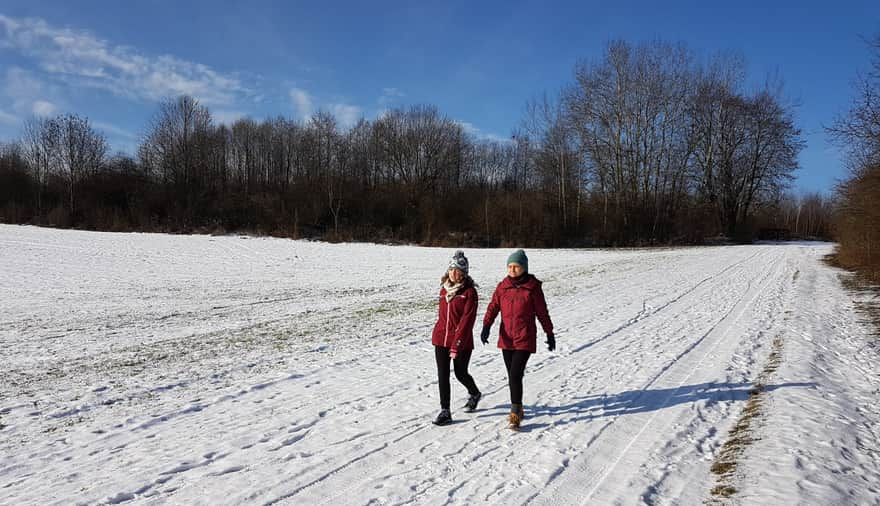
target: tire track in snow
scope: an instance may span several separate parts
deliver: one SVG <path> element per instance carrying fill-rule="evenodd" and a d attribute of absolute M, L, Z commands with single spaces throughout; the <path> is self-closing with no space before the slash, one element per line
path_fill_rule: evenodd
<path fill-rule="evenodd" d="M 636 317 L 628 319 L 625 323 L 619 326 L 615 331 L 604 334 L 599 338 L 589 342 L 597 345 L 602 341 L 608 342 L 608 338 L 622 335 L 622 330 L 631 330 L 653 322 L 662 311 L 667 311 L 672 307 L 691 298 L 700 296 L 705 291 L 715 291 L 714 285 L 703 286 L 704 290 L 698 291 L 700 287 L 706 283 L 708 279 L 718 280 L 724 274 L 736 275 L 736 272 L 729 272 L 735 267 L 743 267 L 744 262 L 752 259 L 762 252 L 758 251 L 746 258 L 731 264 L 715 274 L 673 297 L 651 312 L 641 312 Z M 540 371 L 546 366 L 550 367 L 560 360 L 561 355 L 550 355 L 549 357 L 529 367 L 530 372 L 535 373 Z M 564 381 L 573 376 L 572 371 L 565 369 L 548 380 L 541 383 L 556 383 L 558 379 Z M 702 298 L 678 312 L 687 314 L 692 307 L 705 306 L 705 302 Z M 574 348 L 565 358 L 588 349 L 585 345 Z M 591 373 L 591 371 L 578 368 L 574 373 L 579 376 L 581 372 Z M 637 344 L 643 348 L 648 344 L 638 339 Z M 576 364 L 591 364 L 586 360 L 572 362 Z M 609 350 L 610 355 L 617 355 L 620 350 Z M 624 344 L 629 348 L 633 343 L 627 340 Z M 664 346 L 671 344 L 667 341 L 663 341 Z M 566 363 L 560 365 L 571 365 L 571 360 Z M 671 367 L 674 361 L 669 363 L 666 368 Z M 590 350 L 591 353 L 598 353 L 598 350 Z"/>
<path fill-rule="evenodd" d="M 708 282 L 716 279 L 735 267 L 740 266 L 757 256 L 760 252 L 759 251 L 754 254 L 733 264 L 729 265 L 720 271 L 712 275 L 705 278 L 693 286 L 661 305 L 655 308 L 651 312 L 644 309 L 624 323 L 616 328 L 600 337 L 588 342 L 573 349 L 573 352 L 579 352 L 595 345 L 648 318 L 657 314 L 684 298 L 693 293 L 702 286 Z"/>
<path fill-rule="evenodd" d="M 596 442 L 601 441 L 601 437 L 608 429 L 613 428 L 616 422 L 620 419 L 621 415 L 614 415 L 610 420 L 606 422 L 590 436 L 589 440 L 584 444 L 579 445 L 571 450 L 575 455 L 568 459 L 563 466 L 554 473 L 548 483 L 551 483 L 568 471 L 578 454 L 589 448 Z M 644 391 L 657 381 L 665 372 L 671 368 L 685 356 L 695 348 L 696 344 L 693 343 L 687 347 L 685 352 L 681 353 L 662 368 L 660 373 L 656 374 L 641 388 L 636 390 Z M 548 380 L 545 378 L 538 383 L 542 384 L 554 384 L 559 379 L 570 375 L 570 372 L 564 372 Z M 532 500 L 538 496 L 541 492 L 537 492 L 528 499 Z M 541 413 L 540 416 L 557 416 L 557 415 Z M 690 294 L 699 295 L 695 290 L 689 290 Z M 589 363 L 585 359 L 575 363 Z M 717 326 L 720 322 L 715 320 L 713 327 Z M 651 320 L 642 320 L 637 323 L 645 323 Z M 696 304 L 706 304 L 702 299 Z M 713 285 L 705 287 L 708 289 L 713 289 Z M 679 312 L 687 313 L 687 309 L 684 309 Z M 549 428 L 551 428 L 557 423 L 551 423 Z M 724 271 L 730 271 L 730 268 L 725 268 Z M 732 275 L 736 275 L 736 273 L 726 272 Z M 641 351 L 648 354 L 651 351 Z M 735 263 L 741 265 L 742 261 Z M 666 307 L 672 307 L 671 303 Z M 735 303 L 730 307 L 736 307 Z M 574 500 L 577 498 L 570 498 L 569 499 Z M 755 255 L 750 256 L 752 259 Z M 742 299 L 741 295 L 738 300 Z"/>
<path fill-rule="evenodd" d="M 641 475 L 652 480 L 641 495 L 643 501 L 650 504 L 660 497 L 677 497 L 684 502 L 702 500 L 698 491 L 704 489 L 707 474 L 703 473 L 690 473 L 681 481 L 680 462 L 685 458 L 693 460 L 714 459 L 728 427 L 739 415 L 750 397 L 754 384 L 753 378 L 765 366 L 768 359 L 766 349 L 776 344 L 767 342 L 787 332 L 796 285 L 797 265 L 788 254 L 781 268 L 777 268 L 774 281 L 753 304 L 754 309 L 748 335 L 741 339 L 731 353 L 729 349 L 721 351 L 730 357 L 723 378 L 713 384 L 741 384 L 742 388 L 737 395 L 734 390 L 720 390 L 703 405 L 696 403 L 692 405 L 694 412 L 679 410 L 675 420 L 666 422 L 666 427 L 674 427 L 675 434 L 663 445 L 663 450 L 650 455 L 640 466 Z M 809 383 L 793 383 L 777 386 L 796 387 L 808 387 Z M 670 476 L 678 479 L 669 480 Z"/>
<path fill-rule="evenodd" d="M 232 396 L 223 396 L 214 402 L 194 408 L 190 406 L 183 409 L 174 409 L 164 414 L 157 415 L 148 422 L 137 425 L 135 429 L 149 429 L 158 424 L 181 415 L 190 415 L 215 407 L 221 402 L 239 397 L 244 394 L 259 390 L 275 385 L 278 381 L 302 378 L 314 374 L 321 369 L 317 369 L 302 375 L 286 375 L 278 380 L 259 383 Z M 138 497 L 150 490 L 157 484 L 164 484 L 170 480 L 166 477 L 160 477 L 161 482 L 153 482 L 148 488 L 140 488 L 136 491 L 120 493 L 114 496 L 121 500 L 129 496 Z M 355 393 L 367 390 L 363 385 L 374 382 L 374 378 L 365 377 L 358 382 L 350 385 Z M 363 397 L 359 397 L 338 403 L 337 407 L 356 402 Z M 115 437 L 120 431 L 112 431 L 101 438 L 106 440 Z M 83 454 L 87 447 L 94 443 L 90 442 L 80 448 Z M 184 473 L 190 469 L 181 469 L 181 473 L 175 473 L 175 477 Z M 381 439 L 388 434 L 382 433 L 376 435 Z M 125 432 L 126 428 L 120 426 L 121 432 Z M 69 447 L 66 452 L 73 451 Z M 186 423 L 197 423 L 195 421 Z"/>
<path fill-rule="evenodd" d="M 598 433 L 592 435 L 586 445 L 582 445 L 578 446 L 578 451 L 582 451 L 590 446 L 609 428 L 613 426 L 619 415 L 617 415 L 609 421 L 604 424 L 597 432 Z M 555 384 L 559 378 L 566 376 L 571 376 L 570 372 L 563 371 L 563 373 L 555 376 L 548 381 L 547 378 L 539 378 L 538 384 Z M 551 482 L 564 472 L 570 465 L 569 459 L 566 459 L 566 461 L 562 468 L 556 471 L 548 482 Z M 731 269 L 737 265 L 741 265 L 743 261 L 749 259 L 744 259 L 722 270 L 723 272 L 728 273 Z M 687 353 L 684 353 L 674 359 L 672 363 L 667 365 L 664 369 L 664 371 L 681 358 L 681 357 Z M 663 373 L 661 373 L 651 380 L 652 384 Z M 688 290 L 689 294 L 695 294 L 696 290 L 692 289 Z M 570 360 L 569 362 L 560 364 L 561 366 L 571 365 Z M 651 320 L 642 319 L 639 323 L 644 323 Z M 538 416 L 549 416 L 545 413 L 538 413 Z M 678 302 L 685 298 L 684 297 L 678 297 Z M 542 366 L 549 361 L 541 361 Z M 722 272 L 718 272 L 715 277 L 717 278 Z M 588 361 L 578 361 L 577 363 L 585 363 Z M 534 370 L 538 371 L 542 368 L 539 367 Z M 551 428 L 556 423 L 551 423 Z M 752 255 L 748 258 L 752 258 L 756 255 Z M 711 289 L 711 286 L 707 286 L 707 289 Z M 537 494 L 537 493 L 532 496 L 533 499 Z M 666 306 L 671 307 L 671 303 Z M 687 312 L 683 310 L 680 312 Z M 644 387 L 648 388 L 649 385 Z"/>
<path fill-rule="evenodd" d="M 512 438 L 500 426 L 504 413 L 500 406 L 483 410 L 465 425 L 460 425 L 452 432 L 453 440 L 440 445 L 437 441 L 438 437 L 430 429 L 424 406 L 436 396 L 425 397 L 432 388 L 436 394 L 436 380 L 426 358 L 425 369 L 431 372 L 426 376 L 422 375 L 418 364 L 412 362 L 428 356 L 427 349 L 421 349 L 427 332 L 399 323 L 407 317 L 389 318 L 383 314 L 382 321 L 368 325 L 383 331 L 376 334 L 352 335 L 360 332 L 360 328 L 353 333 L 348 332 L 330 346 L 325 353 L 315 354 L 313 360 L 306 354 L 296 356 L 294 360 L 308 362 L 307 369 L 317 366 L 333 369 L 329 374 L 320 374 L 303 383 L 324 381 L 323 385 L 308 391 L 299 385 L 285 392 L 276 400 L 257 396 L 244 402 L 265 401 L 259 410 L 248 410 L 245 417 L 232 427 L 225 425 L 229 415 L 225 413 L 206 414 L 207 408 L 198 414 L 190 413 L 174 421 L 175 427 L 165 427 L 166 433 L 194 434 L 192 444 L 222 444 L 215 441 L 218 436 L 225 441 L 229 439 L 254 440 L 263 435 L 259 442 L 250 445 L 251 450 L 237 450 L 238 443 L 227 443 L 236 446 L 228 459 L 238 458 L 241 462 L 224 462 L 222 468 L 208 469 L 188 466 L 178 463 L 160 463 L 163 456 L 159 453 L 169 449 L 169 442 L 142 447 L 134 456 L 130 451 L 120 453 L 113 461 L 120 465 L 127 458 L 137 456 L 137 464 L 142 471 L 151 472 L 159 464 L 160 470 L 177 469 L 180 480 L 164 490 L 151 489 L 137 499 L 145 500 L 148 494 L 159 493 L 168 495 L 153 496 L 152 500 L 163 499 L 172 501 L 198 497 L 199 487 L 217 485 L 216 490 L 236 491 L 241 490 L 258 491 L 260 500 L 284 493 L 286 487 L 302 486 L 335 468 L 334 473 L 292 497 L 281 501 L 297 502 L 323 490 L 328 490 L 341 500 L 363 498 L 364 503 L 372 497 L 381 502 L 385 494 L 396 491 L 403 500 L 417 501 L 421 500 L 458 501 L 479 497 L 490 497 L 499 501 L 506 497 L 517 497 L 517 493 L 534 478 L 529 477 L 515 483 L 495 486 L 470 477 L 471 472 L 458 472 L 472 470 L 475 476 L 490 468 L 486 462 L 504 461 L 515 467 L 517 460 L 511 453 L 527 450 L 536 443 L 547 442 L 576 433 L 571 426 L 563 427 L 543 424 L 534 427 L 531 434 L 526 433 Z M 661 282 L 670 283 L 679 290 L 687 287 L 701 278 L 683 281 L 690 272 L 706 273 L 715 271 L 714 263 L 705 260 L 722 258 L 725 265 L 747 255 L 731 250 L 720 255 L 692 256 L 668 255 L 677 268 L 674 279 L 661 279 L 654 274 L 660 261 L 653 258 L 650 262 L 635 261 L 627 276 L 615 275 L 613 270 L 599 276 L 599 280 L 615 286 L 602 288 L 600 282 L 590 286 L 573 282 L 569 277 L 561 281 L 558 298 L 554 303 L 554 317 L 557 313 L 577 310 L 579 297 L 598 286 L 602 301 L 613 321 L 618 322 L 626 315 L 634 314 L 641 302 L 635 303 L 617 292 L 637 290 L 640 283 L 635 277 L 650 276 L 652 295 L 658 295 L 647 300 L 658 300 L 664 293 Z M 654 319 L 673 320 L 680 308 L 669 305 L 663 312 L 634 324 L 610 338 L 578 355 L 558 353 L 550 356 L 540 355 L 530 368 L 527 378 L 527 394 L 534 386 L 545 389 L 537 391 L 542 395 L 552 391 L 544 384 L 546 379 L 556 382 L 560 372 L 573 369 L 582 378 L 591 379 L 595 371 L 584 367 L 582 362 L 602 349 L 607 349 L 633 340 L 632 334 L 645 326 L 652 328 Z M 353 428 L 357 433 L 349 438 L 346 425 L 359 416 L 357 411 L 362 403 L 369 410 L 383 411 L 397 403 L 415 405 L 415 410 L 408 406 L 403 412 L 396 411 L 390 419 Z M 270 420 L 273 409 L 297 418 L 301 413 L 308 413 L 305 422 L 314 421 L 315 430 L 292 438 L 280 427 L 281 423 Z M 493 363 L 493 374 L 486 375 L 478 369 L 478 382 L 482 377 L 493 379 L 484 384 L 499 385 L 487 392 L 486 406 L 500 399 L 500 392 L 506 392 L 506 384 L 495 380 L 503 377 L 503 372 L 496 366 L 500 358 L 493 348 L 493 359 L 483 359 L 486 353 L 480 354 L 480 361 L 473 363 L 485 365 Z M 348 383 L 343 378 L 336 381 L 334 377 L 347 375 L 349 367 L 341 364 L 367 364 L 373 371 L 372 379 L 358 370 Z M 658 339 L 649 339 L 633 348 L 635 357 L 643 359 L 653 352 L 664 352 L 663 348 L 651 350 L 651 345 L 658 343 Z M 83 476 L 108 467 L 97 463 L 102 455 L 96 455 L 76 464 L 85 470 Z M 568 455 L 561 455 L 556 463 L 562 466 L 551 478 L 550 482 L 565 477 L 565 469 L 577 461 Z M 680 306 L 700 297 L 720 281 L 708 282 L 679 301 Z M 459 470 L 443 467 L 453 452 L 459 452 L 467 459 Z M 325 303 L 336 300 L 317 289 L 308 290 L 304 287 L 304 297 L 319 297 Z M 319 436 L 325 436 L 337 445 L 333 449 L 325 452 L 318 446 Z M 386 479 L 392 487 L 376 491 L 363 487 L 367 483 L 378 484 Z M 386 364 L 407 361 L 403 370 L 409 376 L 403 377 Z M 396 463 L 390 459 L 408 449 L 412 449 L 406 462 Z M 53 469 L 47 476 L 61 472 L 71 465 L 51 462 Z M 395 490 L 394 485 L 414 483 L 413 492 Z M 211 481 L 207 476 L 225 471 L 223 481 Z M 422 290 L 409 290 L 404 294 L 421 300 Z M 671 354 L 677 353 L 681 344 L 678 339 L 671 342 Z M 286 441 L 290 441 L 290 449 L 273 453 L 271 449 L 278 449 Z M 327 418 L 314 420 L 315 412 L 327 410 Z M 132 446 L 159 440 L 160 436 L 153 440 L 131 440 Z M 384 443 L 390 443 L 386 447 L 368 455 L 363 455 L 373 448 L 377 448 Z M 100 482 L 113 489 L 112 479 L 101 478 Z M 691 267 L 690 258 L 701 259 L 698 268 Z M 230 501 L 242 501 L 245 497 L 223 496 Z M 548 416 L 540 415 L 534 420 L 541 424 Z M 244 409 L 226 410 L 231 413 L 245 414 Z M 622 305 L 607 304 L 609 300 L 622 300 Z M 423 318 L 424 314 L 410 315 L 409 320 Z M 729 271 L 723 279 L 730 280 L 736 275 Z M 99 450 L 106 445 L 99 441 L 93 446 Z M 652 369 L 662 364 L 645 361 Z M 358 492 L 358 496 L 346 495 L 345 490 Z M 608 433 L 595 435 L 600 442 Z M 302 395 L 309 397 L 305 404 L 300 403 Z M 568 352 L 564 338 L 561 352 Z M 251 244 L 262 252 L 263 244 Z M 265 318 L 266 314 L 257 314 L 256 321 Z M 275 296 L 279 291 L 261 290 Z M 435 479 L 425 481 L 426 472 Z M 273 484 L 276 475 L 284 480 Z M 407 430 L 424 429 L 408 435 Z M 375 353 L 373 341 L 381 341 L 381 346 L 375 346 Z M 328 396 L 345 402 L 334 403 Z M 573 379 L 570 387 L 565 387 L 567 393 L 575 384 Z M 643 312 L 652 311 L 656 308 L 648 306 Z M 413 381 L 413 372 L 418 372 L 418 379 Z M 370 473 L 366 480 L 360 481 L 365 473 Z M 253 481 L 254 477 L 265 478 L 259 482 Z M 563 322 L 568 323 L 573 319 L 570 315 Z M 448 438 L 451 432 L 445 432 L 442 437 Z M 411 337 L 412 332 L 418 332 L 418 337 Z M 413 474 L 413 466 L 421 468 Z M 745 254 L 753 254 L 748 249 L 744 249 Z M 194 454 L 185 456 L 191 461 Z M 225 455 L 225 449 L 216 455 Z M 241 386 L 241 377 L 236 381 Z M 303 456 L 312 452 L 314 456 Z M 286 410 L 284 404 L 291 404 Z M 558 385 L 550 385 L 551 390 Z M 175 393 L 182 397 L 185 393 Z M 288 368 L 287 364 L 278 367 Z M 402 435 L 405 439 L 398 441 Z"/>
<path fill-rule="evenodd" d="M 776 278 L 772 275 L 777 270 L 785 257 L 778 257 L 757 283 L 757 288 L 753 288 L 753 282 L 749 279 L 749 288 L 742 293 L 737 302 L 702 336 L 691 346 L 668 363 L 641 388 L 643 392 L 656 382 L 714 333 L 719 330 L 720 335 L 710 343 L 709 349 L 699 358 L 696 364 L 674 387 L 658 406 L 652 407 L 653 411 L 644 422 L 638 421 L 639 426 L 631 427 L 631 423 L 621 425 L 621 415 L 616 416 L 602 427 L 597 435 L 581 450 L 586 450 L 600 439 L 601 434 L 614 425 L 617 431 L 632 429 L 636 433 L 626 443 L 622 450 L 612 451 L 618 456 L 607 466 L 597 465 L 592 462 L 577 462 L 578 458 L 587 458 L 584 454 L 575 456 L 558 478 L 552 482 L 549 494 L 546 489 L 531 498 L 540 503 L 553 504 L 589 504 L 593 497 L 657 418 L 671 400 L 700 368 L 703 363 L 727 337 L 736 324 L 764 291 Z M 572 480 L 584 481 L 594 484 L 584 496 L 581 486 L 565 486 Z M 608 441 L 612 445 L 618 445 L 620 441 Z M 590 480 L 599 477 L 594 481 Z"/>
<path fill-rule="evenodd" d="M 347 484 L 340 489 L 332 486 L 328 483 L 322 485 L 332 488 L 336 492 L 329 495 L 318 494 L 318 497 L 327 497 L 325 503 L 332 503 L 336 500 L 346 496 L 350 490 L 359 490 L 364 489 L 366 484 L 377 481 L 381 477 L 388 474 L 388 469 L 401 460 L 406 460 L 421 448 L 417 446 L 401 452 L 384 452 L 380 455 L 387 461 L 377 469 L 368 462 L 359 462 L 359 467 L 366 467 L 369 471 L 368 476 Z M 730 273 L 734 269 L 742 266 L 763 252 L 760 250 L 725 267 L 714 274 L 705 278 L 688 289 L 680 293 L 649 314 L 625 326 L 625 328 L 642 322 L 692 295 L 696 296 L 700 288 L 712 289 L 712 285 L 708 283 Z M 648 388 L 667 370 L 684 356 L 694 349 L 702 340 L 693 344 L 678 356 L 650 381 L 644 388 Z M 539 375 L 547 364 L 546 359 L 529 371 L 528 377 L 535 377 Z M 473 439 L 461 445 L 465 448 L 471 447 L 482 448 L 487 442 Z M 484 399 L 507 389 L 506 383 L 494 389 L 484 391 Z M 606 429 L 612 426 L 618 417 L 614 417 L 592 439 L 589 444 L 599 439 Z M 525 439 L 518 441 L 522 444 L 508 442 L 505 448 L 514 452 L 523 445 L 527 444 Z M 538 382 L 542 384 L 547 382 L 539 379 Z M 559 364 L 559 366 L 564 367 L 568 364 Z"/>

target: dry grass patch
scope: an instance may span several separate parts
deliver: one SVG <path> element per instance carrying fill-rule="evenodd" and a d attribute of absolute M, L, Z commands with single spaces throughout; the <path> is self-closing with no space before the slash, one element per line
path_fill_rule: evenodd
<path fill-rule="evenodd" d="M 726 485 L 719 485 L 714 487 L 711 492 L 713 496 L 718 496 L 726 498 L 732 496 L 736 493 L 736 489 L 734 487 Z"/>
<path fill-rule="evenodd" d="M 761 415 L 765 399 L 766 385 L 771 375 L 777 370 L 781 363 L 784 342 L 781 337 L 776 337 L 773 342 L 771 352 L 766 365 L 759 375 L 754 387 L 749 393 L 749 398 L 736 423 L 729 433 L 728 438 L 722 446 L 709 470 L 718 477 L 718 484 L 710 492 L 712 497 L 719 498 L 726 498 L 736 494 L 736 489 L 731 484 L 736 472 L 740 457 L 749 446 L 759 439 L 755 436 L 756 430 L 755 426 Z"/>
<path fill-rule="evenodd" d="M 848 270 L 845 265 L 841 265 L 837 253 L 825 256 L 824 261 L 831 266 L 847 270 L 848 272 L 840 274 L 839 279 L 844 287 L 859 298 L 854 303 L 856 310 L 874 329 L 873 335 L 880 337 L 880 285 L 859 271 Z"/>

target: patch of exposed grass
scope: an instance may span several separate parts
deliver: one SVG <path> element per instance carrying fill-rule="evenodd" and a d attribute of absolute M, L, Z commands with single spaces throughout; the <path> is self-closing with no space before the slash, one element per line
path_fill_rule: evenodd
<path fill-rule="evenodd" d="M 857 312 L 864 317 L 863 321 L 873 326 L 874 330 L 872 333 L 875 337 L 880 337 L 880 286 L 864 275 L 856 271 L 849 270 L 838 262 L 835 253 L 827 256 L 823 259 L 827 264 L 848 271 L 839 276 L 842 286 L 863 300 L 858 300 L 854 301 L 855 307 Z"/>
<path fill-rule="evenodd" d="M 363 309 L 356 310 L 354 313 L 355 316 L 362 319 L 370 319 L 377 318 L 384 314 L 390 313 L 394 310 L 388 306 L 381 306 L 370 307 Z"/>
<path fill-rule="evenodd" d="M 436 310 L 438 302 L 434 297 L 426 301 L 415 302 L 411 301 L 405 301 L 385 300 L 376 305 L 356 310 L 351 314 L 358 319 L 363 320 L 374 320 L 389 316 L 401 314 L 410 314 L 422 311 L 431 310 Z"/>
<path fill-rule="evenodd" d="M 740 458 L 747 448 L 758 440 L 755 427 L 761 416 L 765 399 L 766 385 L 771 375 L 777 370 L 781 363 L 784 340 L 778 335 L 774 340 L 768 360 L 755 383 L 754 387 L 749 393 L 749 398 L 738 419 L 721 448 L 710 468 L 711 472 L 718 476 L 718 484 L 710 492 L 713 497 L 730 497 L 735 494 L 736 490 L 731 484 L 737 469 Z"/>
<path fill-rule="evenodd" d="M 714 474 L 721 475 L 725 475 L 732 474 L 736 469 L 736 461 L 728 461 L 722 462 L 717 460 L 711 465 L 710 471 Z"/>
<path fill-rule="evenodd" d="M 727 497 L 731 497 L 736 493 L 736 489 L 734 487 L 727 485 L 718 485 L 712 489 L 711 494 L 714 496 Z"/>

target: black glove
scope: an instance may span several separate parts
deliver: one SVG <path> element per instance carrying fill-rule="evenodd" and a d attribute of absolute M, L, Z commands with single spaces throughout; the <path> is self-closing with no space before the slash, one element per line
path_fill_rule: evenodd
<path fill-rule="evenodd" d="M 491 326 L 484 325 L 481 331 L 480 335 L 481 341 L 484 345 L 488 344 L 488 341 L 490 333 Z"/>
<path fill-rule="evenodd" d="M 555 336 L 552 334 L 547 334 L 547 338 L 546 342 L 548 346 L 548 350 L 552 352 L 553 351 L 554 351 L 556 347 Z"/>

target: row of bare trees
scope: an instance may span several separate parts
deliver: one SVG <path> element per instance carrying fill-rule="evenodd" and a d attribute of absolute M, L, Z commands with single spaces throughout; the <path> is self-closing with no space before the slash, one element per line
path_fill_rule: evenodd
<path fill-rule="evenodd" d="M 614 41 L 599 60 L 577 65 L 573 82 L 555 97 L 530 100 L 521 123 L 507 142 L 476 139 L 434 107 L 425 105 L 394 109 L 372 121 L 364 120 L 343 129 L 329 112 L 319 112 L 304 122 L 281 117 L 258 121 L 246 117 L 228 125 L 215 123 L 209 110 L 190 96 L 164 100 L 147 126 L 136 157 L 107 157 L 106 141 L 86 120 L 74 115 L 29 121 L 22 139 L 0 151 L 0 180 L 14 183 L 18 190 L 7 193 L 2 220 L 52 222 L 60 215 L 73 225 L 98 228 L 184 230 L 204 229 L 251 230 L 288 235 L 348 239 L 391 239 L 436 243 L 556 245 L 573 244 L 636 244 L 698 242 L 714 236 L 753 238 L 761 227 L 789 227 L 786 190 L 803 144 L 780 86 L 769 85 L 748 93 L 743 62 L 723 56 L 701 65 L 687 48 L 660 42 L 637 45 Z M 809 225 L 804 234 L 825 234 L 827 226 Z"/>
<path fill-rule="evenodd" d="M 846 267 L 857 269 L 875 282 L 880 281 L 880 33 L 869 42 L 872 49 L 872 59 L 870 71 L 856 80 L 855 95 L 850 110 L 835 121 L 829 132 L 846 150 L 850 176 L 838 186 L 837 195 L 839 204 L 835 217 L 836 236 L 839 246 L 837 253 L 838 261 Z"/>
<path fill-rule="evenodd" d="M 556 188 L 562 223 L 567 224 L 571 215 L 578 223 L 584 198 L 592 199 L 591 211 L 599 214 L 599 232 L 607 241 L 624 242 L 633 237 L 642 242 L 680 240 L 682 232 L 687 235 L 719 232 L 729 236 L 750 235 L 756 208 L 777 204 L 798 166 L 797 155 L 804 145 L 792 116 L 792 106 L 783 102 L 781 86 L 766 86 L 752 93 L 746 93 L 744 64 L 737 59 L 720 57 L 700 66 L 686 47 L 659 42 L 634 46 L 622 41 L 610 44 L 602 61 L 577 65 L 574 84 L 565 89 L 556 104 L 545 99 L 529 105 L 530 131 L 537 136 L 540 155 L 537 164 L 556 166 Z M 700 229 L 681 230 L 680 222 L 696 216 Z"/>

